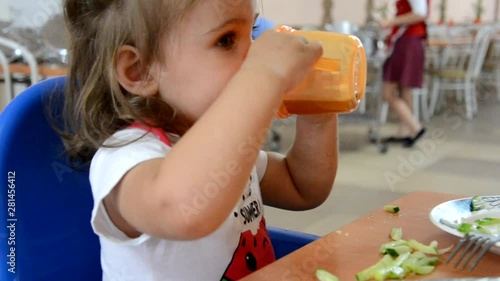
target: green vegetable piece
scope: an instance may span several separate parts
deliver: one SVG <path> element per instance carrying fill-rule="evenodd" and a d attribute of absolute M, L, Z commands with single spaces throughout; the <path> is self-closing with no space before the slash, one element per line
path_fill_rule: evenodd
<path fill-rule="evenodd" d="M 393 279 L 402 279 L 406 276 L 407 272 L 403 267 L 394 267 L 390 272 L 389 271 L 388 278 Z"/>
<path fill-rule="evenodd" d="M 427 257 L 424 253 L 419 251 L 416 251 L 412 253 L 411 256 L 415 257 L 417 259 L 421 259 Z"/>
<path fill-rule="evenodd" d="M 386 253 L 393 257 L 398 257 L 399 255 L 399 254 L 396 250 L 392 248 L 388 248 L 386 251 Z"/>
<path fill-rule="evenodd" d="M 403 235 L 402 228 L 400 227 L 396 227 L 398 228 L 392 228 L 391 231 L 390 235 L 392 240 L 397 241 L 397 240 L 401 240 Z"/>
<path fill-rule="evenodd" d="M 412 249 L 409 246 L 405 245 L 400 245 L 402 246 L 398 246 L 394 247 L 394 250 L 400 255 L 408 253 L 411 253 Z"/>
<path fill-rule="evenodd" d="M 398 258 L 389 264 L 386 267 L 382 267 L 375 271 L 374 279 L 378 281 L 383 281 L 390 277 L 391 276 L 403 274 L 405 273 L 405 270 L 401 267 L 404 262 L 410 257 L 410 253 L 405 253 L 407 254 L 402 254 L 398 256 Z"/>
<path fill-rule="evenodd" d="M 390 255 L 384 255 L 382 259 L 380 260 L 374 265 L 356 274 L 356 280 L 359 281 L 366 281 L 370 280 L 374 278 L 376 272 L 383 268 L 389 267 L 394 261 L 391 257 Z"/>
<path fill-rule="evenodd" d="M 429 268 L 425 268 L 426 266 L 430 266 L 437 265 L 439 261 L 439 257 L 429 257 L 424 254 L 425 253 L 419 252 L 415 252 L 406 260 L 405 260 L 401 266 L 408 272 L 413 272 L 417 271 L 424 272 L 425 269 L 429 270 Z"/>
<path fill-rule="evenodd" d="M 434 266 L 438 264 L 439 262 L 439 258 L 437 257 L 425 257 L 416 261 L 416 265 L 417 267 L 428 266 Z"/>
<path fill-rule="evenodd" d="M 462 233 L 467 234 L 473 231 L 474 229 L 475 231 L 475 227 L 471 224 L 467 223 L 463 223 L 459 225 L 458 230 L 458 231 Z"/>
<path fill-rule="evenodd" d="M 426 245 L 425 245 L 415 240 L 409 240 L 408 242 L 408 246 L 413 249 L 417 251 L 421 252 L 425 254 L 429 254 L 436 255 L 438 254 L 438 248 Z"/>
<path fill-rule="evenodd" d="M 394 241 L 386 243 L 382 245 L 381 245 L 380 249 L 380 253 L 385 254 L 386 254 L 387 249 L 391 248 L 392 249 L 396 248 L 398 246 L 406 245 L 407 243 L 407 241 L 403 240 L 396 240 L 398 241 Z"/>
<path fill-rule="evenodd" d="M 391 205 L 385 205 L 384 208 L 385 211 L 393 213 L 397 213 L 401 210 L 400 209 L 398 206 Z"/>
<path fill-rule="evenodd" d="M 338 277 L 323 269 L 317 269 L 315 273 L 316 278 L 320 281 L 339 281 L 339 279 Z"/>
<path fill-rule="evenodd" d="M 434 266 L 418 266 L 420 267 L 415 267 L 413 271 L 414 272 L 419 275 L 427 275 L 433 272 L 435 268 Z"/>
<path fill-rule="evenodd" d="M 471 201 L 470 207 L 472 212 L 477 211 L 484 209 L 486 204 L 485 203 L 483 199 L 479 196 L 474 196 Z"/>
<path fill-rule="evenodd" d="M 485 218 L 481 219 L 475 220 L 475 223 L 480 226 L 488 226 L 493 225 L 500 224 L 500 218 Z"/>
<path fill-rule="evenodd" d="M 482 226 L 477 225 L 479 226 L 476 226 L 476 230 L 481 233 L 486 234 L 494 234 L 488 226 L 484 227 Z"/>
<path fill-rule="evenodd" d="M 400 255 L 408 253 L 411 253 L 412 249 L 408 246 L 404 245 L 400 245 L 392 248 L 387 248 L 383 254 L 388 254 L 392 256 L 393 257 L 397 257 Z"/>

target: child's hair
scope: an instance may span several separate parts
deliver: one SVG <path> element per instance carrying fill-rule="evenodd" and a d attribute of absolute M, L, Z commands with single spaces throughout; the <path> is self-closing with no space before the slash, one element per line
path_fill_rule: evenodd
<path fill-rule="evenodd" d="M 125 44 L 134 46 L 139 50 L 141 57 L 141 68 L 146 78 L 150 64 L 157 59 L 163 61 L 162 51 L 166 36 L 174 25 L 178 24 L 184 14 L 201 0 L 64 0 L 65 17 L 70 33 L 70 71 L 63 114 L 64 124 L 63 142 L 70 157 L 82 162 L 88 162 L 105 140 L 117 131 L 135 122 L 153 124 L 166 130 L 171 127 L 176 114 L 174 109 L 160 99 L 158 95 L 151 97 L 143 97 L 129 93 L 120 86 L 116 77 L 114 66 L 117 50 Z"/>

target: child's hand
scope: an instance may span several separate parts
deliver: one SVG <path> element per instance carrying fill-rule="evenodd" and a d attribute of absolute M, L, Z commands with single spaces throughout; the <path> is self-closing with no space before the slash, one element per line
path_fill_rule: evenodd
<path fill-rule="evenodd" d="M 261 35 L 251 46 L 242 68 L 256 70 L 257 72 L 275 76 L 285 89 L 284 94 L 290 91 L 299 85 L 317 60 L 322 56 L 323 50 L 320 42 L 316 41 L 310 41 L 303 37 L 287 33 L 283 33 L 272 30 L 268 30 Z"/>

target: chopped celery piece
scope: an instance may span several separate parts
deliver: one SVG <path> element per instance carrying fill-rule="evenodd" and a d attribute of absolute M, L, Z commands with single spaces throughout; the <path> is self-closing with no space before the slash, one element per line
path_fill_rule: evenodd
<path fill-rule="evenodd" d="M 398 206 L 391 205 L 385 205 L 384 208 L 385 211 L 393 213 L 397 213 L 401 210 L 400 209 Z"/>
<path fill-rule="evenodd" d="M 468 234 L 472 232 L 476 232 L 485 234 L 496 235 L 500 233 L 500 219 L 498 218 L 484 218 L 482 219 L 478 219 L 477 221 L 476 219 L 474 223 L 461 223 L 458 227 L 458 231 L 465 234 Z"/>
<path fill-rule="evenodd" d="M 404 268 L 397 266 L 398 267 L 394 267 L 390 272 L 389 271 L 388 278 L 393 279 L 402 279 L 406 276 L 407 272 Z"/>
<path fill-rule="evenodd" d="M 412 253 L 412 257 L 413 256 L 418 259 L 425 258 L 426 256 L 423 252 L 417 251 L 416 251 Z"/>
<path fill-rule="evenodd" d="M 395 250 L 399 255 L 407 253 L 411 253 L 411 249 L 412 250 L 409 246 L 404 245 L 398 246 L 397 246 L 392 249 Z"/>
<path fill-rule="evenodd" d="M 427 254 L 431 254 L 436 255 L 438 254 L 438 250 L 436 247 L 432 247 L 427 245 L 425 245 L 415 240 L 409 240 L 408 242 L 408 246 L 417 251 Z"/>
<path fill-rule="evenodd" d="M 477 226 L 476 228 L 479 233 L 488 234 L 490 234 L 491 235 L 496 233 L 496 231 L 494 231 L 491 227 L 487 226 Z"/>
<path fill-rule="evenodd" d="M 415 267 L 413 271 L 414 272 L 419 275 L 427 275 L 433 272 L 435 268 L 434 266 L 418 266 L 420 267 Z"/>
<path fill-rule="evenodd" d="M 380 268 L 376 271 L 375 272 L 375 276 L 374 276 L 377 281 L 382 281 L 388 278 L 390 274 L 395 275 L 400 274 L 405 272 L 403 268 L 401 268 L 401 265 L 407 260 L 410 255 L 410 253 L 405 253 L 407 254 L 403 254 L 399 255 L 397 259 L 396 259 L 385 267 Z"/>
<path fill-rule="evenodd" d="M 414 255 L 415 254 L 411 254 L 406 261 L 402 264 L 402 268 L 406 270 L 405 271 L 409 272 L 413 272 L 413 270 L 416 266 L 416 263 L 418 259 L 419 258 Z"/>
<path fill-rule="evenodd" d="M 434 248 L 437 248 L 438 246 L 438 242 L 436 241 L 432 241 L 429 245 Z"/>
<path fill-rule="evenodd" d="M 467 223 L 463 223 L 458 227 L 458 231 L 463 233 L 466 234 L 470 233 L 471 231 L 475 230 L 475 227 L 471 224 Z"/>
<path fill-rule="evenodd" d="M 500 224 L 500 218 L 485 218 L 476 220 L 475 219 L 475 223 L 480 226 L 487 226 L 491 225 Z"/>
<path fill-rule="evenodd" d="M 401 240 L 403 235 L 402 228 L 400 227 L 395 227 L 397 228 L 392 228 L 391 231 L 390 235 L 392 240 L 397 241 L 397 240 Z"/>
<path fill-rule="evenodd" d="M 407 241 L 403 240 L 396 240 L 398 241 L 394 241 L 383 244 L 380 248 L 380 252 L 383 254 L 385 254 L 387 249 L 391 248 L 392 249 L 398 246 L 405 245 L 407 244 Z"/>
<path fill-rule="evenodd" d="M 317 269 L 315 273 L 315 275 L 319 281 L 339 281 L 338 277 L 337 277 L 329 272 L 323 269 Z"/>
<path fill-rule="evenodd" d="M 388 255 L 384 255 L 382 259 L 380 260 L 374 265 L 356 274 L 356 280 L 359 281 L 366 281 L 370 280 L 374 278 L 377 271 L 381 269 L 389 266 L 393 263 L 393 259 Z"/>
<path fill-rule="evenodd" d="M 477 211 L 484 209 L 485 205 L 485 203 L 481 197 L 479 196 L 474 196 L 471 201 L 470 207 L 472 212 Z"/>
<path fill-rule="evenodd" d="M 388 248 L 387 250 L 386 248 L 386 253 L 393 257 L 398 257 L 399 255 L 399 254 L 396 250 L 392 248 Z"/>
<path fill-rule="evenodd" d="M 405 245 L 399 245 L 401 246 L 396 246 L 392 248 L 387 248 L 383 254 L 388 254 L 392 256 L 393 257 L 397 257 L 402 254 L 409 253 L 411 253 L 412 249 L 409 247 Z"/>
<path fill-rule="evenodd" d="M 439 262 L 439 258 L 437 257 L 424 257 L 417 260 L 416 265 L 417 267 L 424 266 L 433 266 L 438 264 Z"/>
<path fill-rule="evenodd" d="M 438 241 L 432 241 L 428 246 L 412 239 L 407 241 L 402 239 L 402 228 L 392 228 L 390 234 L 392 241 L 381 245 L 380 251 L 384 256 L 376 264 L 357 273 L 356 278 L 357 281 L 367 281 L 372 280 L 381 281 L 398 279 L 403 280 L 410 274 L 426 275 L 431 274 L 439 263 L 439 258 Z M 434 256 L 427 256 L 429 255 L 436 255 Z"/>

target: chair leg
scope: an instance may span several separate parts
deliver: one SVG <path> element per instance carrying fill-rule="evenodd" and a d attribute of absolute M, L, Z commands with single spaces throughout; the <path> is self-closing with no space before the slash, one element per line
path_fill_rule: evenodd
<path fill-rule="evenodd" d="M 431 94 L 431 99 L 429 108 L 428 113 L 429 118 L 431 118 L 434 114 L 436 109 L 437 103 L 439 96 L 439 92 L 440 82 L 439 78 L 434 78 L 433 80 Z"/>
<path fill-rule="evenodd" d="M 361 101 L 359 107 L 359 113 L 364 114 L 366 113 L 366 94 L 365 96 Z"/>
<path fill-rule="evenodd" d="M 412 98 L 413 96 L 413 113 L 414 117 L 416 120 L 420 120 L 420 94 L 421 94 L 419 89 L 413 89 Z"/>
<path fill-rule="evenodd" d="M 477 93 L 477 84 L 475 83 L 471 83 L 470 87 L 471 89 L 471 94 L 472 106 L 473 114 L 476 115 L 478 114 L 478 110 Z"/>
<path fill-rule="evenodd" d="M 428 104 L 428 94 L 427 89 L 422 89 L 421 92 L 420 96 L 420 100 L 422 116 L 423 121 L 427 122 L 429 121 Z"/>
<path fill-rule="evenodd" d="M 462 103 L 464 98 L 461 94 L 460 96 L 460 90 L 454 90 L 454 92 L 457 104 L 458 103 Z"/>
<path fill-rule="evenodd" d="M 379 121 L 381 125 L 386 124 L 388 116 L 389 106 L 388 102 L 382 100 L 380 112 Z"/>
<path fill-rule="evenodd" d="M 464 90 L 465 101 L 466 113 L 466 119 L 468 120 L 472 120 L 473 118 L 473 107 L 472 94 L 472 90 L 470 86 L 466 84 L 466 86 Z"/>
<path fill-rule="evenodd" d="M 498 68 L 495 72 L 496 77 L 495 82 L 495 86 L 497 93 L 497 99 L 500 103 L 500 67 L 498 67 Z"/>

